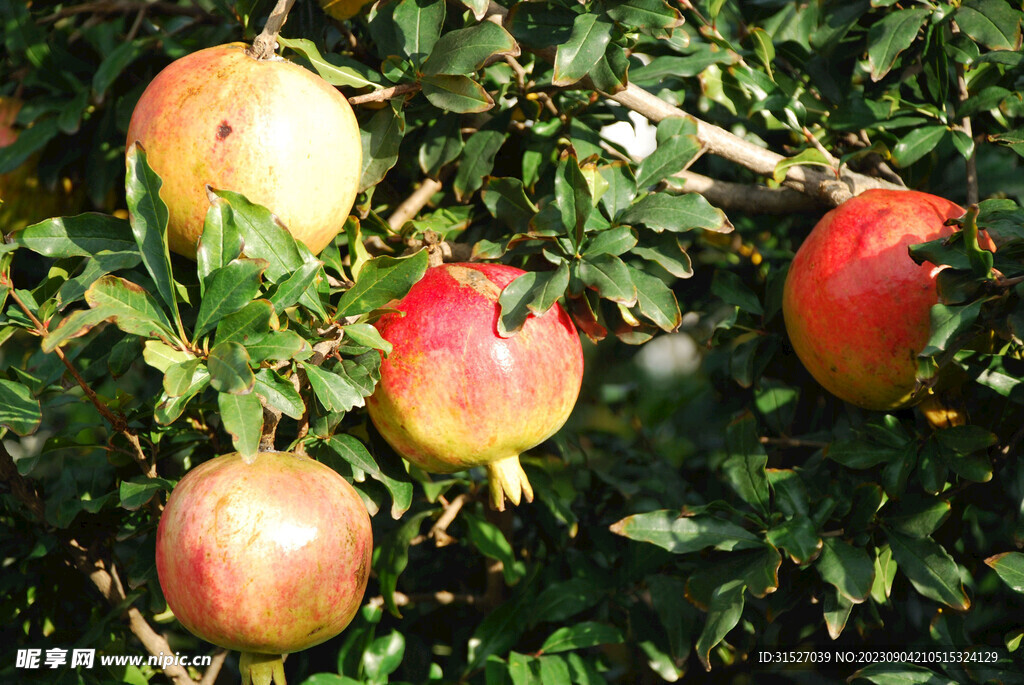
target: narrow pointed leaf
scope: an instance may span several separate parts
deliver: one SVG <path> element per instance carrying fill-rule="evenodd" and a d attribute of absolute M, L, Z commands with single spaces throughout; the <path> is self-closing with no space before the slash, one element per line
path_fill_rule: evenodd
<path fill-rule="evenodd" d="M 259 398 L 255 393 L 243 394 L 233 394 L 222 392 L 218 394 L 218 408 L 224 429 L 231 435 L 234 447 L 243 457 L 250 458 L 257 454 L 263 427 L 263 411 Z"/>
<path fill-rule="evenodd" d="M 235 394 L 247 394 L 251 392 L 254 382 L 254 374 L 249 365 L 250 359 L 245 347 L 236 342 L 223 342 L 216 345 L 210 352 L 207 362 L 212 387 L 222 394 L 226 393 Z"/>
<path fill-rule="evenodd" d="M 372 259 L 365 263 L 354 286 L 344 293 L 339 302 L 336 315 L 339 318 L 352 315 L 365 313 L 384 306 L 393 300 L 403 297 L 408 291 L 424 274 L 428 265 L 428 256 L 426 250 L 422 250 L 408 257 L 396 258 L 383 256 Z"/>
<path fill-rule="evenodd" d="M 267 262 L 262 259 L 236 259 L 212 273 L 197 315 L 193 336 L 197 339 L 214 328 L 221 319 L 240 310 L 254 299 L 260 288 L 262 273 L 267 269 Z"/>
<path fill-rule="evenodd" d="M 10 242 L 47 257 L 62 258 L 93 255 L 103 251 L 115 253 L 136 252 L 138 247 L 129 222 L 112 216 L 96 213 L 86 213 L 75 216 L 51 218 L 11 233 L 8 238 Z"/>

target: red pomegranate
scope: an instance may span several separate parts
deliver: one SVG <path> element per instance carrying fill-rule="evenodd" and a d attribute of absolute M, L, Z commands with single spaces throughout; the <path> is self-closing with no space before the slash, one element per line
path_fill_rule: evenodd
<path fill-rule="evenodd" d="M 389 444 L 406 459 L 432 473 L 450 473 L 482 465 L 488 468 L 492 506 L 503 510 L 505 496 L 517 505 L 523 497 L 532 502 L 533 491 L 519 462 L 519 455 L 553 435 L 566 421 L 579 394 L 583 370 L 582 348 L 572 320 L 557 303 L 541 315 L 529 315 L 521 331 L 505 339 L 497 333 L 501 289 L 525 271 L 498 264 L 462 263 L 432 267 L 395 307 L 403 313 L 388 313 L 375 324 L 383 336 L 394 347 L 381 366 L 381 380 L 367 404 L 372 421 Z"/>
<path fill-rule="evenodd" d="M 936 268 L 928 263 L 918 265 L 908 255 L 908 246 L 948 236 L 955 230 L 943 222 L 964 215 L 964 209 L 943 198 L 915 191 L 868 190 L 825 214 L 800 247 L 790 267 L 784 289 L 783 310 L 788 335 L 799 358 L 816 380 L 837 397 L 866 409 L 887 410 L 910 406 L 923 398 L 916 385 L 917 354 L 925 347 L 930 335 L 930 307 L 938 302 L 935 282 Z"/>
<path fill-rule="evenodd" d="M 127 137 L 128 146 L 137 141 L 145 148 L 150 166 L 162 177 L 161 197 L 169 209 L 168 238 L 171 251 L 193 258 L 210 203 L 204 186 L 235 191 L 276 213 L 294 237 L 316 254 L 334 239 L 345 223 L 356 195 L 361 172 L 361 141 L 358 123 L 347 101 L 340 92 L 311 71 L 279 58 L 260 60 L 251 56 L 245 44 L 236 43 L 204 49 L 176 60 L 159 73 L 143 93 L 132 114 Z"/>
<path fill-rule="evenodd" d="M 282 668 L 280 655 L 305 649 L 337 635 L 348 625 L 360 606 L 370 571 L 372 540 L 370 520 L 362 500 L 351 485 L 332 469 L 310 458 L 282 452 L 259 453 L 250 464 L 236 453 L 215 458 L 192 469 L 175 487 L 162 514 L 157 533 L 156 562 L 159 580 L 170 608 L 185 628 L 210 643 L 243 652 L 243 680 L 258 673 L 270 674 Z"/>

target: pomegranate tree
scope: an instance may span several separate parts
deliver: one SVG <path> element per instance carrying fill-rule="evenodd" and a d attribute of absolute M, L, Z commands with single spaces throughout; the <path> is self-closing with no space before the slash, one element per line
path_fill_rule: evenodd
<path fill-rule="evenodd" d="M 916 264 L 908 254 L 908 246 L 950 235 L 955 230 L 944 222 L 964 214 L 962 207 L 940 197 L 916 191 L 868 190 L 825 214 L 800 247 L 790 267 L 784 289 L 783 310 L 789 338 L 803 364 L 823 387 L 842 399 L 866 409 L 885 410 L 908 406 L 922 399 L 916 383 L 917 355 L 926 345 L 930 332 L 930 307 L 938 302 L 933 264 Z"/>
<path fill-rule="evenodd" d="M 331 468 L 307 457 L 281 452 L 258 453 L 250 464 L 238 453 L 217 457 L 192 469 L 175 487 L 162 514 L 157 532 L 156 561 L 159 580 L 168 604 L 179 621 L 196 636 L 217 645 L 242 652 L 242 682 L 285 683 L 280 655 L 309 648 L 335 636 L 347 626 L 359 608 L 368 579 L 372 549 L 372 531 L 367 510 L 353 487 Z"/>
<path fill-rule="evenodd" d="M 209 204 L 205 185 L 238 192 L 273 211 L 296 239 L 301 241 L 314 253 L 319 253 L 342 229 L 353 203 L 361 175 L 361 141 L 357 121 L 346 99 L 332 86 L 307 69 L 276 57 L 265 60 L 253 58 L 244 44 L 238 43 L 201 50 L 176 60 L 159 73 L 143 93 L 131 117 L 126 143 L 138 142 L 145 148 L 150 166 L 163 178 L 160 194 L 169 212 L 168 237 L 171 251 L 194 258 Z"/>
<path fill-rule="evenodd" d="M 376 324 L 383 337 L 394 346 L 381 365 L 381 380 L 367 404 L 371 419 L 388 443 L 403 457 L 430 472 L 449 473 L 484 465 L 488 469 L 492 506 L 503 510 L 505 496 L 517 505 L 523 497 L 531 502 L 533 491 L 519 461 L 519 455 L 553 435 L 566 422 L 580 391 L 583 369 L 582 349 L 577 332 L 568 315 L 557 303 L 541 315 L 530 315 L 519 333 L 503 338 L 496 329 L 500 312 L 498 298 L 503 288 L 524 271 L 506 265 L 466 263 L 433 266 L 396 306 L 401 313 L 387 313 Z"/>

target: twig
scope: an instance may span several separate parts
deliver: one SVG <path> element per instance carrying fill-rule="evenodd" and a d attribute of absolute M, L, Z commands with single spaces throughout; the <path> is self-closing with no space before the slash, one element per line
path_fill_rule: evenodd
<path fill-rule="evenodd" d="M 976 149 L 972 149 L 970 155 L 965 159 L 966 185 L 966 197 L 968 205 L 979 203 L 979 185 L 976 158 Z M 960 103 L 962 103 L 968 99 L 969 93 L 965 78 L 963 65 L 957 63 L 957 77 Z M 960 127 L 963 133 L 973 141 L 973 132 L 971 119 L 968 115 L 961 119 Z"/>
<path fill-rule="evenodd" d="M 419 83 L 405 83 L 394 86 L 374 91 L 370 93 L 355 96 L 348 98 L 349 105 L 356 105 L 371 102 L 382 102 L 407 93 L 418 91 L 421 87 Z"/>
<path fill-rule="evenodd" d="M 776 445 L 784 447 L 809 447 L 818 449 L 822 449 L 829 446 L 830 443 L 822 441 L 805 440 L 794 438 L 781 437 L 777 438 L 762 436 L 759 441 L 763 444 L 772 445 Z"/>
<path fill-rule="evenodd" d="M 137 436 L 128 428 L 127 421 L 123 415 L 115 415 L 98 397 L 95 392 L 82 377 L 60 347 L 55 347 L 54 352 L 65 366 L 68 371 L 103 418 L 109 422 L 115 431 L 124 435 L 134 449 L 132 456 L 139 466 L 143 473 L 149 477 L 156 477 L 155 459 L 151 464 L 142 449 L 141 444 Z M 36 334 L 44 338 L 48 333 L 48 329 L 27 306 L 14 288 L 10 288 L 8 293 L 11 298 L 36 327 Z"/>
<path fill-rule="evenodd" d="M 74 566 L 89 577 L 93 584 L 112 606 L 118 606 L 126 600 L 126 594 L 114 567 L 95 557 L 74 538 L 63 541 Z M 8 484 L 12 493 L 40 523 L 45 523 L 45 504 L 32 483 L 18 472 L 16 464 L 4 445 L 0 440 L 0 480 Z M 130 629 L 152 656 L 174 654 L 166 639 L 154 630 L 136 607 L 129 607 L 126 611 Z M 181 665 L 169 664 L 164 668 L 164 672 L 176 685 L 197 685 Z"/>
<path fill-rule="evenodd" d="M 277 40 L 289 12 L 295 0 L 279 0 L 271 12 L 262 31 L 254 40 L 252 47 L 249 52 L 255 59 L 266 60 L 275 56 L 278 45 Z"/>
<path fill-rule="evenodd" d="M 710 178 L 693 172 L 683 171 L 673 175 L 685 182 L 684 190 L 701 194 L 714 205 L 726 211 L 733 210 L 765 214 L 785 214 L 793 212 L 810 212 L 821 211 L 821 202 L 817 199 L 789 188 L 777 188 L 728 182 Z"/>
<path fill-rule="evenodd" d="M 470 500 L 469 494 L 463 493 L 448 502 L 442 514 L 433 525 L 428 533 L 428 537 L 434 538 L 437 547 L 443 547 L 455 541 L 452 537 L 448 535 L 446 531 L 448 527 L 455 519 L 464 504 Z"/>
<path fill-rule="evenodd" d="M 771 176 L 780 162 L 784 161 L 786 157 L 741 138 L 720 127 L 703 121 L 630 82 L 622 91 L 604 96 L 656 122 L 672 117 L 689 118 L 697 124 L 697 139 L 710 153 L 742 165 L 759 174 Z M 833 172 L 807 166 L 790 166 L 784 184 L 801 192 L 821 199 L 835 206 L 869 188 L 901 189 L 898 185 L 847 170 L 842 171 L 838 179 Z M 507 18 L 508 10 L 491 0 L 487 13 Z M 555 48 L 547 48 L 532 51 L 549 62 L 554 60 Z M 588 78 L 581 82 L 587 87 L 594 87 Z"/>
<path fill-rule="evenodd" d="M 159 0 L 155 2 L 123 0 L 107 0 L 105 1 L 88 2 L 63 8 L 38 20 L 38 24 L 46 24 L 55 22 L 63 18 L 79 14 L 116 14 L 137 12 L 141 10 L 158 12 L 167 15 L 178 15 L 202 18 L 212 16 L 199 6 L 185 6 L 172 2 L 163 2 Z"/>
<path fill-rule="evenodd" d="M 436 603 L 442 605 L 458 604 L 473 605 L 480 603 L 482 598 L 471 594 L 458 594 L 446 591 L 440 591 L 433 593 L 416 593 L 407 595 L 396 591 L 394 595 L 395 606 L 406 606 L 421 603 Z M 368 600 L 368 604 L 377 608 L 382 608 L 385 604 L 383 596 L 377 596 Z"/>
<path fill-rule="evenodd" d="M 228 654 L 228 650 L 220 649 L 213 656 L 210 664 L 204 673 L 199 685 L 214 685 L 221 670 Z"/>
<path fill-rule="evenodd" d="M 435 194 L 443 188 L 441 181 L 431 178 L 426 178 L 415 191 L 400 204 L 388 218 L 388 224 L 392 229 L 397 231 L 408 221 L 415 217 L 431 198 Z"/>

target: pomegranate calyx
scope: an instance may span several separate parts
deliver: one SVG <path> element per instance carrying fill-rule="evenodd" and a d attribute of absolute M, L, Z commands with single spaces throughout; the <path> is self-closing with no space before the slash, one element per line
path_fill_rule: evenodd
<path fill-rule="evenodd" d="M 533 490 L 519 460 L 518 454 L 492 462 L 487 465 L 491 505 L 494 510 L 504 511 L 504 504 L 506 496 L 515 505 L 519 505 L 523 498 L 528 502 L 533 502 Z"/>
<path fill-rule="evenodd" d="M 240 652 L 239 667 L 242 685 L 287 685 L 285 675 L 283 658 L 281 654 L 269 654 L 246 652 Z"/>

